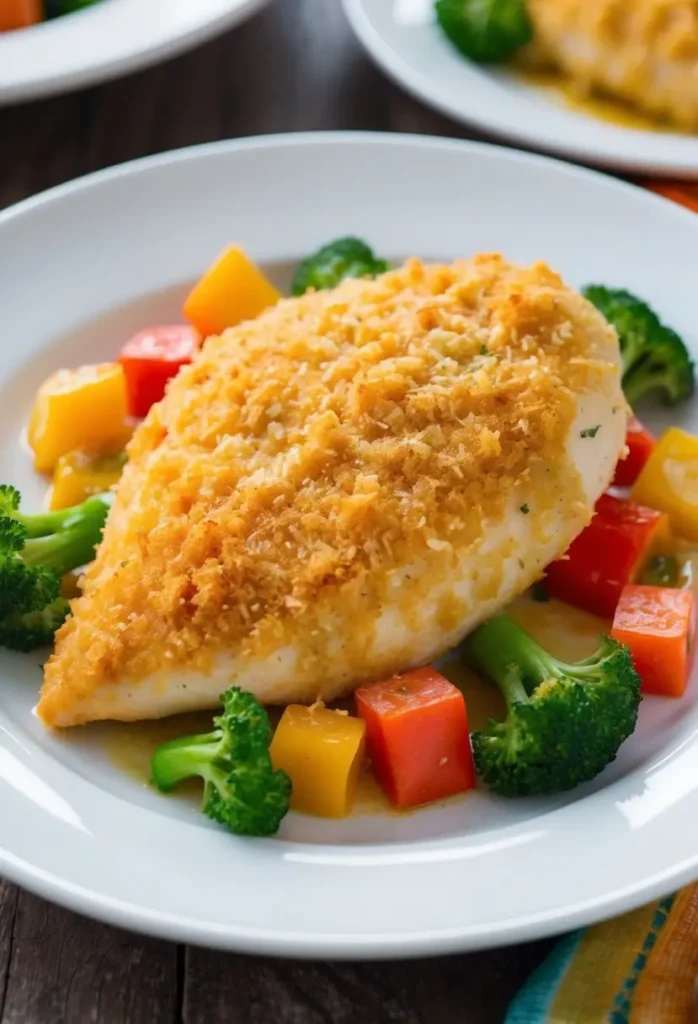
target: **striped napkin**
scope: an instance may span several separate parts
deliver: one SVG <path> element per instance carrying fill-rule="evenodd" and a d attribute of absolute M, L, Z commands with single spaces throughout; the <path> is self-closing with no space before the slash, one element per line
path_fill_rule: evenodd
<path fill-rule="evenodd" d="M 531 977 L 509 1007 L 504 1024 L 689 1024 L 696 1020 L 696 978 L 698 974 L 698 884 L 694 884 L 673 895 L 625 915 L 566 936 Z"/>
<path fill-rule="evenodd" d="M 505 1018 L 505 1024 L 691 1024 L 698 1021 L 698 887 L 698 883 L 618 918 L 572 933 L 563 938 L 514 999 Z M 698 212 L 698 183 L 652 180 L 639 182 L 646 188 Z"/>

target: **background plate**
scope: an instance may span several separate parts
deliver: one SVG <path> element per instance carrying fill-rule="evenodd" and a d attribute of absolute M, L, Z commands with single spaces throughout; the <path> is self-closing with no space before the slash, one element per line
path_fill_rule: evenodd
<path fill-rule="evenodd" d="M 269 0 L 103 0 L 96 6 L 28 29 L 0 34 L 0 105 L 23 100 L 33 99 L 89 85 L 135 71 L 175 55 L 208 39 L 242 21 L 264 5 Z"/>
<path fill-rule="evenodd" d="M 517 79 L 505 71 L 483 68 L 463 58 L 444 36 L 432 19 L 433 0 L 343 0 L 348 19 L 369 54 L 394 80 L 418 98 L 459 121 L 505 137 L 526 146 L 564 155 L 577 161 L 646 174 L 667 174 L 683 178 L 698 178 L 698 136 L 639 130 L 614 125 L 562 107 L 539 90 Z"/>
<path fill-rule="evenodd" d="M 367 815 L 333 823 L 290 814 L 277 840 L 239 840 L 212 826 L 187 802 L 158 796 L 115 768 L 88 728 L 57 737 L 46 733 L 31 713 L 41 678 L 38 656 L 0 655 L 0 872 L 46 897 L 106 921 L 184 941 L 257 952 L 316 957 L 371 957 L 435 953 L 524 940 L 625 910 L 698 876 L 698 713 L 695 677 L 684 701 L 645 700 L 638 730 L 610 770 L 589 786 L 557 800 L 506 802 L 481 794 L 402 817 Z M 594 279 L 635 289 L 696 346 L 695 292 L 698 219 L 664 200 L 587 171 L 483 145 L 399 136 L 331 134 L 273 137 L 183 151 L 108 170 L 34 198 L 0 215 L 0 301 L 4 326 L 0 348 L 0 479 L 18 483 L 31 504 L 43 496 L 21 441 L 29 407 L 39 381 L 55 367 L 112 357 L 130 331 L 178 316 L 185 289 L 224 245 L 236 240 L 277 274 L 322 242 L 348 232 L 366 237 L 386 257 L 449 258 L 497 248 L 516 261 L 547 260 L 577 286 Z M 683 424 L 698 427 L 693 407 L 682 408 Z"/>

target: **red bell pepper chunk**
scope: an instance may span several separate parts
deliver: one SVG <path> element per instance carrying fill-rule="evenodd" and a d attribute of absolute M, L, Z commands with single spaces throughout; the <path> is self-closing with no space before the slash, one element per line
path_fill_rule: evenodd
<path fill-rule="evenodd" d="M 591 522 L 574 541 L 563 558 L 551 564 L 546 571 L 548 592 L 553 596 L 604 618 L 612 618 L 624 587 L 631 581 L 649 551 L 661 537 L 668 536 L 668 520 L 666 515 L 650 508 L 605 494 L 599 499 Z"/>
<path fill-rule="evenodd" d="M 628 455 L 617 463 L 613 484 L 619 487 L 628 487 L 634 484 L 656 444 L 654 436 L 635 417 L 631 416 L 627 427 L 626 443 L 628 450 Z"/>
<path fill-rule="evenodd" d="M 696 608 L 694 594 L 687 590 L 641 585 L 628 585 L 623 591 L 615 613 L 612 631 L 613 637 L 630 648 L 635 667 L 642 680 L 642 689 L 644 693 L 678 697 L 684 695 L 695 653 Z"/>
<path fill-rule="evenodd" d="M 469 735 L 466 707 L 462 692 L 432 668 L 422 668 L 358 689 L 355 693 L 358 714 L 365 720 L 368 752 L 377 778 L 395 806 L 403 809 L 438 800 L 474 788 L 476 780 Z"/>
<path fill-rule="evenodd" d="M 137 333 L 123 346 L 119 359 L 125 373 L 131 415 L 144 418 L 151 406 L 163 398 L 167 382 L 178 373 L 181 366 L 190 363 L 199 346 L 199 335 L 190 325 L 156 326 Z"/>

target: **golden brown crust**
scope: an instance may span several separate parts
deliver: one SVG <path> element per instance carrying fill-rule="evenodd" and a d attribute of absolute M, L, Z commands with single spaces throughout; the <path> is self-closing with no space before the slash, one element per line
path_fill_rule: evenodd
<path fill-rule="evenodd" d="M 607 375 L 615 337 L 596 312 L 542 263 L 523 270 L 487 255 L 448 266 L 425 266 L 417 260 L 374 281 L 347 281 L 336 290 L 284 301 L 258 319 L 209 340 L 191 367 L 182 371 L 136 433 L 101 548 L 46 669 L 40 712 L 50 722 L 59 706 L 84 696 L 105 680 L 140 679 L 166 667 L 193 666 L 205 672 L 217 650 L 234 648 L 256 655 L 298 635 L 298 622 L 312 635 L 312 609 L 318 601 L 369 580 L 367 608 L 381 599 L 381 581 L 413 558 L 441 557 L 444 550 L 465 549 L 482 535 L 485 523 L 503 517 L 512 481 L 560 461 L 575 408 L 574 395 Z"/>
<path fill-rule="evenodd" d="M 535 53 L 544 63 L 552 63 L 570 75 L 580 90 L 598 89 L 656 115 L 670 118 L 689 130 L 698 130 L 698 0 L 527 0 L 535 31 Z"/>

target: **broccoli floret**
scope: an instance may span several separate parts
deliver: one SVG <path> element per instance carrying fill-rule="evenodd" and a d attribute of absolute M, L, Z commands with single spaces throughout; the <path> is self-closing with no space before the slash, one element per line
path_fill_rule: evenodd
<path fill-rule="evenodd" d="M 266 712 L 252 695 L 234 686 L 221 695 L 223 713 L 213 719 L 214 729 L 210 733 L 174 739 L 159 747 L 152 758 L 151 767 L 154 782 L 161 791 L 168 792 L 184 779 L 199 775 L 204 781 L 202 813 L 240 835 L 266 836 L 275 834 L 289 807 L 292 783 L 284 771 L 274 771 L 269 754 L 271 728 Z"/>
<path fill-rule="evenodd" d="M 622 386 L 628 402 L 633 405 L 647 393 L 657 391 L 666 405 L 672 405 L 691 396 L 694 389 L 694 366 L 685 343 L 675 331 L 663 324 L 648 305 L 628 291 L 611 289 L 596 284 L 584 288 L 583 293 L 617 331 L 620 341 L 623 369 Z"/>
<path fill-rule="evenodd" d="M 100 0 L 46 0 L 45 5 L 47 19 L 53 18 L 78 11 L 93 5 Z"/>
<path fill-rule="evenodd" d="M 291 285 L 291 294 L 295 296 L 302 295 L 311 288 L 317 291 L 333 288 L 346 278 L 373 277 L 385 272 L 389 266 L 387 262 L 376 257 L 368 245 L 356 238 L 346 237 L 332 242 L 322 247 L 303 261 L 298 268 Z"/>
<path fill-rule="evenodd" d="M 51 643 L 56 630 L 65 619 L 69 611 L 69 602 L 59 595 L 62 575 L 91 561 L 101 536 L 112 496 L 108 494 L 93 497 L 78 506 L 48 513 L 28 514 L 20 512 L 20 493 L 10 485 L 0 485 L 0 645 L 17 650 L 28 651 Z"/>
<path fill-rule="evenodd" d="M 609 637 L 602 637 L 597 652 L 584 661 L 569 665 L 553 657 L 505 614 L 499 614 L 468 637 L 465 647 L 467 661 L 497 683 L 507 701 L 508 713 L 503 721 L 490 720 L 484 730 L 471 736 L 477 773 L 494 792 L 507 797 L 542 795 L 568 790 L 593 778 L 613 761 L 621 744 L 635 729 L 640 699 L 640 680 L 634 668 L 628 648 Z"/>
<path fill-rule="evenodd" d="M 525 0 L 436 0 L 435 11 L 438 23 L 451 42 L 468 58 L 479 63 L 494 63 L 503 61 L 532 40 L 533 34 L 531 22 L 527 12 Z"/>

